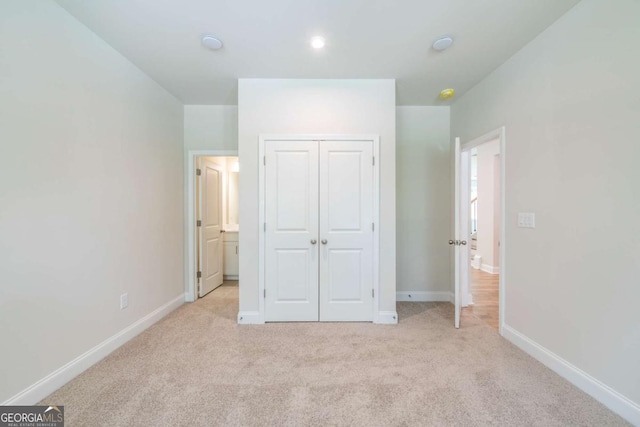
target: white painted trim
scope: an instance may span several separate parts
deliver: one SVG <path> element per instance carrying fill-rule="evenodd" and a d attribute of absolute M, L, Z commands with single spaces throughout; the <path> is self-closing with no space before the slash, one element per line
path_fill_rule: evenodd
<path fill-rule="evenodd" d="M 396 311 L 380 311 L 376 313 L 374 324 L 383 324 L 396 325 L 398 322 L 398 316 Z"/>
<path fill-rule="evenodd" d="M 196 259 L 195 223 L 193 219 L 195 215 L 195 161 L 198 156 L 238 156 L 238 150 L 189 150 L 186 155 L 186 159 L 187 165 L 185 169 L 186 177 L 185 176 L 186 188 L 185 193 L 187 194 L 185 225 L 187 236 L 187 258 L 184 269 L 185 283 L 185 302 L 193 302 L 197 299 L 196 288 L 197 284 L 196 275 L 196 270 L 197 266 Z"/>
<path fill-rule="evenodd" d="M 461 297 L 460 301 L 461 307 L 467 307 L 472 299 L 469 298 L 470 292 L 470 268 L 465 268 L 465 263 L 471 259 L 470 250 L 472 243 L 470 229 L 470 218 L 471 214 L 470 209 L 466 208 L 469 204 L 460 203 L 464 208 L 460 209 L 460 233 L 459 240 L 468 241 L 466 245 L 459 246 L 461 267 L 460 276 L 460 293 Z M 460 185 L 460 191 L 459 196 L 461 201 L 467 200 L 471 200 L 470 196 L 471 162 L 471 152 L 467 150 L 460 150 L 460 175 L 461 183 L 466 183 Z"/>
<path fill-rule="evenodd" d="M 237 275 L 223 275 L 223 279 L 226 280 L 232 280 L 234 281 L 239 279 L 239 276 Z"/>
<path fill-rule="evenodd" d="M 356 134 L 358 135 L 350 134 L 261 134 L 259 138 L 263 141 L 271 140 L 282 141 L 374 141 L 379 140 L 379 136 L 372 134 Z"/>
<path fill-rule="evenodd" d="M 107 356 L 112 352 L 145 330 L 184 303 L 185 295 L 182 293 L 173 299 L 127 327 L 51 373 L 1 404 L 2 406 L 11 405 L 34 405 Z"/>
<path fill-rule="evenodd" d="M 505 313 L 506 309 L 506 249 L 507 245 L 506 232 L 506 156 L 506 129 L 504 126 L 499 129 L 500 139 L 500 156 L 501 160 L 500 181 L 501 194 L 500 209 L 500 237 L 499 260 L 500 269 L 499 284 L 499 334 L 503 334 L 503 327 L 506 321 Z"/>
<path fill-rule="evenodd" d="M 380 155 L 380 139 L 378 135 L 370 136 L 373 146 L 373 153 L 375 161 L 373 172 L 373 221 L 375 225 L 374 229 L 373 244 L 373 286 L 375 290 L 374 295 L 373 309 L 374 313 L 373 319 L 374 323 L 381 323 L 379 317 L 381 313 L 379 310 L 379 302 L 380 288 L 379 284 L 380 274 L 379 268 L 380 240 L 380 193 L 381 189 L 380 184 L 380 166 L 381 162 Z M 398 317 L 396 312 L 395 317 L 396 325 Z"/>
<path fill-rule="evenodd" d="M 258 311 L 246 311 L 238 313 L 237 322 L 239 324 L 265 324 L 264 319 Z"/>
<path fill-rule="evenodd" d="M 371 141 L 373 145 L 373 154 L 375 158 L 373 184 L 374 188 L 373 195 L 373 220 L 375 224 L 373 240 L 373 267 L 374 271 L 373 278 L 374 295 L 373 312 L 373 323 L 390 323 L 386 320 L 378 318 L 384 313 L 394 313 L 393 315 L 383 314 L 391 318 L 395 317 L 397 324 L 397 312 L 379 312 L 379 296 L 380 292 L 379 279 L 379 259 L 380 223 L 380 139 L 378 135 L 353 135 L 331 134 L 297 134 L 283 135 L 261 134 L 258 141 L 259 189 L 259 217 L 258 221 L 259 233 L 259 258 L 258 262 L 259 274 L 259 314 L 262 320 L 258 323 L 264 323 L 265 307 L 264 295 L 265 285 L 265 234 L 263 226 L 265 219 L 265 187 L 266 183 L 265 176 L 266 171 L 263 159 L 265 155 L 265 141 Z"/>
<path fill-rule="evenodd" d="M 567 361 L 506 324 L 503 327 L 503 336 L 508 340 L 558 374 L 617 414 L 628 421 L 633 425 L 640 425 L 640 404 L 636 403 Z"/>
<path fill-rule="evenodd" d="M 468 293 L 465 302 L 463 303 L 463 307 L 466 307 L 470 305 L 474 305 L 473 299 L 473 295 L 470 293 Z"/>
<path fill-rule="evenodd" d="M 454 222 L 454 238 L 456 242 L 464 239 L 460 236 L 461 230 L 461 206 L 468 206 L 467 202 L 461 200 L 461 193 L 462 177 L 461 162 L 462 158 L 461 153 L 461 145 L 460 138 L 456 137 L 454 143 Z M 461 315 L 461 268 L 467 265 L 467 260 L 462 260 L 460 244 L 453 245 L 454 253 L 454 327 L 459 330 Z M 464 184 L 469 186 L 469 183 Z M 470 276 L 467 273 L 466 277 Z"/>
<path fill-rule="evenodd" d="M 450 302 L 451 298 L 451 291 L 397 291 L 396 294 L 396 301 L 408 302 L 412 301 L 421 302 Z"/>
<path fill-rule="evenodd" d="M 503 126 L 461 145 L 461 149 L 465 151 L 469 150 L 491 140 L 499 139 L 500 143 L 500 157 L 501 164 L 500 189 L 501 193 L 500 208 L 500 228 L 499 271 L 499 334 L 503 336 L 503 327 L 505 323 L 506 303 L 506 285 L 507 281 L 506 268 L 506 250 L 507 246 L 506 231 L 506 128 Z"/>
<path fill-rule="evenodd" d="M 500 268 L 486 264 L 481 264 L 481 268 L 480 269 L 485 272 L 491 274 L 499 274 L 500 272 Z"/>
<path fill-rule="evenodd" d="M 258 188 L 258 202 L 259 206 L 258 225 L 258 271 L 259 269 L 258 283 L 259 287 L 258 292 L 258 298 L 259 302 L 258 313 L 259 320 L 252 323 L 265 323 L 265 246 L 266 242 L 264 225 L 266 220 L 266 202 L 265 198 L 266 186 L 266 171 L 264 161 L 266 155 L 265 148 L 265 137 L 260 134 L 258 149 L 258 175 L 259 179 Z M 242 317 L 239 312 L 238 322 L 240 325 Z M 245 316 L 249 316 L 248 312 Z"/>

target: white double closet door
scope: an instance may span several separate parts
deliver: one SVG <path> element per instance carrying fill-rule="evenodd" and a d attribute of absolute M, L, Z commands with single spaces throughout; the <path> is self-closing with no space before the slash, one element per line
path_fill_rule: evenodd
<path fill-rule="evenodd" d="M 373 141 L 266 141 L 265 212 L 266 225 L 265 252 L 265 321 L 371 321 L 373 317 L 374 264 L 373 259 L 373 196 L 374 186 Z"/>

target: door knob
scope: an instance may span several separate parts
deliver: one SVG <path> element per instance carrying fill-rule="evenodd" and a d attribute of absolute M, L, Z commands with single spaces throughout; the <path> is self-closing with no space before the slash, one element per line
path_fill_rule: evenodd
<path fill-rule="evenodd" d="M 325 239 L 324 239 L 320 241 L 322 242 L 321 243 L 324 245 L 325 245 L 329 242 Z"/>
<path fill-rule="evenodd" d="M 449 242 L 449 245 L 453 245 L 455 243 L 454 240 L 449 240 L 448 244 Z"/>
<path fill-rule="evenodd" d="M 317 240 L 313 239 L 310 241 L 312 245 L 315 245 L 317 242 Z"/>
<path fill-rule="evenodd" d="M 461 241 L 460 242 L 461 245 L 466 245 L 467 243 L 467 241 L 463 240 Z"/>

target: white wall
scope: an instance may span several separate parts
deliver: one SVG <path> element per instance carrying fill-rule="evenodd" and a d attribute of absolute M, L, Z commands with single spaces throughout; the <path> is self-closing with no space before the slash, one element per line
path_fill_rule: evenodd
<path fill-rule="evenodd" d="M 184 105 L 184 142 L 185 150 L 237 150 L 238 146 L 238 107 L 227 105 Z"/>
<path fill-rule="evenodd" d="M 0 334 L 3 343 L 0 355 L 0 403 L 6 400 L 163 305 L 183 298 L 182 254 L 183 140 L 182 105 L 53 1 L 0 1 L 0 218 Z M 119 310 L 120 293 L 129 292 L 129 308 Z M 38 399 L 37 391 L 28 398 Z"/>
<path fill-rule="evenodd" d="M 495 229 L 498 224 L 495 209 L 495 198 L 501 196 L 495 192 L 496 182 L 499 181 L 499 175 L 495 177 L 495 158 L 500 152 L 500 140 L 494 140 L 482 144 L 477 147 L 478 197 L 478 218 L 477 249 L 476 254 L 482 256 L 482 270 L 492 273 L 498 271 L 493 269 L 499 267 L 499 258 L 494 256 L 498 243 L 495 237 Z"/>
<path fill-rule="evenodd" d="M 188 217 L 188 179 L 186 175 L 189 169 L 188 160 L 188 151 L 193 150 L 213 150 L 230 154 L 236 154 L 238 145 L 238 107 L 227 105 L 184 105 L 184 112 L 184 214 L 185 218 Z M 195 270 L 196 266 L 191 266 L 188 257 L 188 251 L 185 250 L 184 259 L 185 270 L 184 274 L 185 292 L 189 292 L 190 281 L 189 276 L 189 269 Z M 184 239 L 183 243 L 185 248 L 188 248 L 189 225 L 185 222 L 183 229 Z"/>
<path fill-rule="evenodd" d="M 449 147 L 450 139 L 449 107 L 397 106 L 397 157 L 396 161 L 397 197 L 397 285 L 398 299 L 417 300 L 450 299 L 451 278 L 450 272 L 451 250 L 447 243 L 449 239 L 451 170 Z"/>
<path fill-rule="evenodd" d="M 240 182 L 240 245 L 242 249 L 240 260 L 240 312 L 254 312 L 259 309 L 258 260 L 259 217 L 258 202 L 258 139 L 260 134 L 332 133 L 337 134 L 379 134 L 381 139 L 380 168 L 381 177 L 380 242 L 380 311 L 395 311 L 396 274 L 395 165 L 395 80 L 313 80 L 239 79 L 239 153 L 241 165 Z"/>
<path fill-rule="evenodd" d="M 450 183 L 449 142 L 450 137 L 449 107 L 401 106 L 396 108 L 397 144 L 396 162 L 397 216 L 397 290 L 400 298 L 406 299 L 409 294 L 415 299 L 449 298 L 451 281 L 449 264 L 450 260 L 450 249 L 446 243 L 449 238 L 449 230 L 442 225 L 449 223 L 450 209 Z M 237 148 L 237 106 L 200 106 L 185 106 L 185 149 L 209 149 L 232 150 Z"/>
<path fill-rule="evenodd" d="M 506 264 L 506 325 L 640 405 L 640 311 L 637 306 L 640 299 L 640 200 L 638 186 L 640 182 L 640 57 L 637 53 L 640 42 L 640 2 L 633 0 L 583 0 L 452 106 L 452 136 L 461 136 L 464 142 L 501 126 L 506 126 Z M 517 212 L 536 212 L 536 229 L 516 228 Z M 637 418 L 634 422 L 640 424 L 640 407 L 620 404 Z M 611 402 L 624 402 L 603 390 L 600 399 L 611 397 Z"/>

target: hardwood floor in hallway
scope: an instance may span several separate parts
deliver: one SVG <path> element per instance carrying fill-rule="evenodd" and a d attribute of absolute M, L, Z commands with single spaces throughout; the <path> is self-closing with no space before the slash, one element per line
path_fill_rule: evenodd
<path fill-rule="evenodd" d="M 472 314 L 480 319 L 497 331 L 499 322 L 499 274 L 491 274 L 475 268 L 470 268 L 470 293 L 472 294 L 474 304 L 467 307 L 464 310 Z"/>

